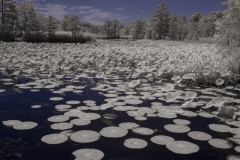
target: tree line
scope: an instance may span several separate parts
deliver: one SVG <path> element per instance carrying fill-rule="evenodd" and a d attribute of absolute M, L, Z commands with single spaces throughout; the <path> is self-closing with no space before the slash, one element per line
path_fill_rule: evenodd
<path fill-rule="evenodd" d="M 169 11 L 167 3 L 163 2 L 156 7 L 150 19 L 139 19 L 123 25 L 119 20 L 115 19 L 106 21 L 103 25 L 94 25 L 90 23 L 81 21 L 78 16 L 72 15 L 73 16 L 66 15 L 62 20 L 58 20 L 51 16 L 46 17 L 42 14 L 37 12 L 33 2 L 25 2 L 18 4 L 13 0 L 0 0 L 0 11 L 1 15 L 0 28 L 0 40 L 12 40 L 17 37 L 23 37 L 31 33 L 44 34 L 49 36 L 53 35 L 58 31 L 70 32 L 73 37 L 78 33 L 83 32 L 92 33 L 109 39 L 114 38 L 124 38 L 124 36 L 130 36 L 134 39 L 159 39 L 182 40 L 188 39 L 193 40 L 197 40 L 202 37 L 213 37 L 215 34 L 221 37 L 219 42 L 223 44 L 230 45 L 232 44 L 239 45 L 240 29 L 239 30 L 240 18 L 240 0 L 227 0 L 223 3 L 227 8 L 223 11 L 219 11 L 213 12 L 208 15 L 204 15 L 198 12 L 193 14 L 189 19 L 184 15 L 182 16 L 176 14 Z"/>

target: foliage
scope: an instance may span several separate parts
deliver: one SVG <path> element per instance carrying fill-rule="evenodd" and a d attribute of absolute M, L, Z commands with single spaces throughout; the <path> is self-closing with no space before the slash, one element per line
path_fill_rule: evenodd
<path fill-rule="evenodd" d="M 69 19 L 67 27 L 68 31 L 71 31 L 72 32 L 72 36 L 76 36 L 76 32 L 79 31 L 80 31 L 80 21 L 78 17 L 79 16 L 72 16 L 70 17 L 69 18 Z"/>
<path fill-rule="evenodd" d="M 56 32 L 57 26 L 56 19 L 54 18 L 50 15 L 47 19 L 47 30 L 49 35 L 54 34 L 55 30 Z"/>
<path fill-rule="evenodd" d="M 25 33 L 34 32 L 38 31 L 38 26 L 37 15 L 34 4 L 30 2 L 22 2 L 18 7 L 18 20 L 19 26 L 21 31 Z"/>
<path fill-rule="evenodd" d="M 186 38 L 187 32 L 186 20 L 187 20 L 186 16 L 182 16 L 182 17 L 177 15 L 177 14 L 174 13 L 170 15 L 169 28 L 169 32 L 168 37 L 169 35 L 170 39 L 175 40 L 184 40 Z"/>
<path fill-rule="evenodd" d="M 143 39 L 145 34 L 145 22 L 144 21 L 139 19 L 140 20 L 136 20 L 134 23 L 133 38 L 136 39 Z"/>
<path fill-rule="evenodd" d="M 16 2 L 13 0 L 1 0 L 0 3 L 1 22 L 0 25 L 0 40 L 7 40 L 5 41 L 13 40 L 15 27 L 17 23 L 17 13 Z"/>
<path fill-rule="evenodd" d="M 65 31 L 67 31 L 69 18 L 68 16 L 64 16 L 64 18 L 61 22 L 61 29 Z"/>
<path fill-rule="evenodd" d="M 42 14 L 41 13 L 37 13 L 37 17 L 35 18 L 37 18 L 38 26 L 38 31 L 41 32 L 46 32 L 47 31 L 47 27 L 48 21 L 46 17 Z"/>
<path fill-rule="evenodd" d="M 56 32 L 58 33 L 47 35 L 49 34 L 33 33 L 29 33 L 25 35 L 24 40 L 27 42 L 38 42 L 38 43 L 42 42 L 59 43 L 78 43 L 95 42 L 96 40 L 96 36 L 90 33 L 86 33 L 78 32 L 75 37 L 72 37 L 72 34 L 68 32 Z"/>
<path fill-rule="evenodd" d="M 157 10 L 156 8 L 152 17 L 153 30 L 155 34 L 154 36 L 156 36 L 153 38 L 158 39 L 165 39 L 167 36 L 169 32 L 169 17 L 170 13 L 168 11 L 168 5 L 166 3 L 162 2 L 161 4 L 157 6 Z"/>
<path fill-rule="evenodd" d="M 240 0 L 227 0 L 227 1 L 223 3 L 223 4 L 227 6 L 227 9 L 223 11 L 223 16 L 217 23 L 217 25 L 219 33 L 217 40 L 220 45 L 223 45 L 232 47 L 237 46 L 239 47 L 240 45 Z"/>
<path fill-rule="evenodd" d="M 108 39 L 112 39 L 119 38 L 120 36 L 120 31 L 123 27 L 123 25 L 117 20 L 115 19 L 111 21 L 107 20 L 109 21 L 105 21 L 105 23 L 103 25 L 104 35 L 106 35 Z"/>

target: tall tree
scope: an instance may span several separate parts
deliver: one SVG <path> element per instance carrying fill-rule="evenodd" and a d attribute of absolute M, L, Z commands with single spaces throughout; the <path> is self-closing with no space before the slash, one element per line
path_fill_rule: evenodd
<path fill-rule="evenodd" d="M 47 30 L 49 35 L 50 35 L 54 34 L 57 28 L 57 23 L 55 18 L 53 18 L 50 14 L 49 17 L 47 19 Z"/>
<path fill-rule="evenodd" d="M 0 39 L 4 40 L 10 38 L 10 39 L 13 38 L 14 34 L 14 30 L 16 30 L 17 20 L 17 14 L 16 1 L 12 0 L 0 0 L 0 12 L 1 16 L 0 31 L 1 34 Z"/>
<path fill-rule="evenodd" d="M 8 21 L 6 20 L 10 17 L 8 16 L 11 16 L 13 11 L 16 7 L 16 1 L 12 0 L 0 0 L 0 8 L 1 18 L 1 22 L 3 25 Z"/>
<path fill-rule="evenodd" d="M 188 31 L 187 17 L 184 15 L 185 16 L 181 16 L 179 19 L 179 23 L 178 28 L 179 29 L 178 36 L 179 41 L 180 40 L 184 40 L 186 37 L 187 39 Z"/>
<path fill-rule="evenodd" d="M 80 27 L 81 25 L 81 31 L 84 32 L 88 32 L 92 33 L 94 28 L 92 27 L 94 27 L 91 23 L 87 22 L 81 22 Z"/>
<path fill-rule="evenodd" d="M 125 25 L 124 26 L 121 32 L 122 35 L 132 35 L 133 33 L 133 23 L 135 22 L 130 22 Z"/>
<path fill-rule="evenodd" d="M 20 27 L 23 33 L 24 32 L 26 33 L 33 32 L 39 31 L 38 30 L 37 15 L 34 4 L 30 2 L 22 2 L 18 7 L 18 19 Z"/>
<path fill-rule="evenodd" d="M 68 30 L 72 32 L 72 36 L 76 36 L 77 32 L 80 31 L 80 21 L 78 16 L 71 16 L 69 17 L 68 26 Z"/>
<path fill-rule="evenodd" d="M 234 46 L 240 46 L 240 0 L 227 0 L 222 4 L 227 6 L 227 9 L 223 11 L 223 17 L 219 20 L 217 24 L 217 28 L 219 32 L 219 36 L 218 41 L 221 45 Z"/>
<path fill-rule="evenodd" d="M 168 5 L 165 3 L 163 2 L 159 5 L 158 5 L 153 14 L 152 19 L 154 29 L 154 33 L 155 31 L 157 37 L 154 38 L 161 39 L 165 39 L 169 32 L 169 15 L 170 13 L 168 11 Z"/>
<path fill-rule="evenodd" d="M 112 22 L 108 20 L 109 21 L 105 21 L 105 23 L 103 25 L 104 30 L 107 35 L 108 40 L 110 37 L 110 29 L 112 25 Z"/>
<path fill-rule="evenodd" d="M 143 39 L 145 34 L 145 22 L 143 20 L 139 19 L 135 21 L 134 24 L 133 38 L 136 39 Z"/>
<path fill-rule="evenodd" d="M 43 15 L 45 14 L 37 13 L 36 17 L 38 25 L 37 24 L 38 28 L 37 30 L 41 32 L 43 32 L 47 31 L 47 18 Z"/>
<path fill-rule="evenodd" d="M 178 37 L 179 32 L 179 28 L 178 28 L 180 24 L 179 23 L 180 20 L 179 19 L 178 15 L 175 13 L 174 13 L 170 15 L 169 28 L 169 36 L 172 40 L 176 40 Z"/>
<path fill-rule="evenodd" d="M 61 22 L 61 28 L 65 31 L 67 31 L 69 23 L 69 17 L 68 16 L 64 16 L 64 18 Z"/>
<path fill-rule="evenodd" d="M 153 29 L 151 19 L 149 19 L 145 21 L 145 38 L 150 39 L 154 38 L 153 37 Z"/>
<path fill-rule="evenodd" d="M 188 38 L 194 40 L 198 40 L 201 35 L 200 30 L 201 30 L 199 26 L 199 24 L 200 20 L 205 16 L 198 12 L 196 13 L 195 13 L 190 17 L 189 22 L 189 33 Z"/>
<path fill-rule="evenodd" d="M 120 35 L 120 31 L 122 27 L 123 29 L 123 25 L 118 21 L 120 20 L 115 19 L 113 20 L 112 21 L 112 31 L 111 38 L 119 38 Z"/>
<path fill-rule="evenodd" d="M 192 22 L 197 22 L 198 23 L 203 16 L 200 12 L 197 12 L 195 13 L 190 17 L 189 21 Z"/>

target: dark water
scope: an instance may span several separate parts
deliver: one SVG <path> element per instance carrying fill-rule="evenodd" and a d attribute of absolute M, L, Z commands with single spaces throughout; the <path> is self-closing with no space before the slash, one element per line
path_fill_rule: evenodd
<path fill-rule="evenodd" d="M 48 89 L 40 89 L 40 92 L 32 92 L 28 89 L 22 90 L 22 94 L 16 92 L 12 89 L 6 92 L 0 93 L 0 121 L 14 119 L 22 121 L 32 121 L 38 123 L 37 127 L 33 129 L 24 131 L 20 131 L 0 125 L 0 160 L 70 160 L 75 158 L 72 154 L 73 151 L 83 148 L 93 148 L 101 150 L 105 155 L 103 159 L 106 160 L 172 160 L 176 159 L 183 160 L 215 160 L 226 159 L 226 157 L 233 154 L 238 154 L 232 149 L 217 149 L 209 145 L 207 141 L 204 142 L 191 139 L 186 133 L 171 133 L 164 129 L 164 125 L 169 124 L 173 124 L 173 119 L 156 118 L 150 117 L 145 121 L 138 121 L 128 115 L 124 112 L 114 111 L 113 112 L 119 115 L 119 118 L 111 121 L 117 126 L 123 122 L 134 122 L 138 124 L 142 127 L 146 127 L 159 130 L 152 135 L 146 136 L 135 134 L 131 131 L 124 137 L 115 139 L 113 138 L 106 138 L 102 136 L 98 141 L 91 143 L 84 144 L 71 141 L 70 139 L 65 143 L 57 145 L 49 145 L 41 142 L 41 138 L 47 134 L 58 133 L 61 131 L 56 131 L 50 128 L 51 123 L 46 120 L 53 115 L 63 114 L 55 111 L 54 107 L 59 104 L 65 104 L 66 101 L 71 100 L 78 100 L 82 103 L 78 105 L 72 105 L 72 108 L 86 105 L 82 102 L 85 100 L 95 100 L 97 105 L 98 106 L 104 103 L 104 96 L 100 96 L 97 91 L 90 90 L 91 86 L 84 88 L 82 95 L 78 95 L 72 92 L 66 92 L 66 96 L 62 96 L 58 94 L 54 94 Z M 156 135 L 166 135 L 172 137 L 176 140 L 183 140 L 191 142 L 199 146 L 200 148 L 199 152 L 188 155 L 182 155 L 176 154 L 168 150 L 166 146 L 162 146 L 152 143 L 149 139 Z M 228 137 L 232 136 L 230 133 L 224 134 L 213 131 L 208 128 L 208 125 L 212 123 L 222 123 L 214 118 L 205 118 L 198 116 L 191 118 L 179 115 L 177 115 L 179 119 L 185 119 L 191 121 L 190 127 L 192 131 L 200 131 L 208 133 L 214 138 L 226 139 Z M 124 141 L 129 138 L 136 138 L 143 139 L 148 142 L 148 146 L 146 148 L 137 150 L 127 148 L 123 145 Z M 93 120 L 91 124 L 86 126 L 75 126 L 71 129 L 75 131 L 84 130 L 92 130 L 99 132 L 102 128 L 107 127 L 107 124 L 103 123 L 101 119 Z M 147 101 L 137 106 L 151 107 L 150 102 L 164 102 L 157 99 L 152 101 Z M 88 110 L 84 112 L 91 112 L 101 114 L 112 112 L 112 108 L 102 111 L 96 111 Z M 48 99 L 55 96 L 64 98 L 63 100 L 55 102 Z M 41 104 L 42 108 L 34 109 L 30 107 L 36 104 Z M 62 86 L 54 89 L 57 90 L 66 86 Z M 193 111 L 199 110 L 199 108 L 191 109 Z M 6 140 L 7 136 L 11 139 Z"/>

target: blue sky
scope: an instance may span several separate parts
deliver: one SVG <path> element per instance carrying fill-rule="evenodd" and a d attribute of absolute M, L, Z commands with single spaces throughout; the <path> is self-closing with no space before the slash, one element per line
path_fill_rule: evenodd
<path fill-rule="evenodd" d="M 223 10 L 225 8 L 221 4 L 222 0 L 167 0 L 163 1 L 159 0 L 26 0 L 34 2 L 36 7 L 37 11 L 42 13 L 46 15 L 46 16 L 51 15 L 58 19 L 62 19 L 66 15 L 75 15 L 79 16 L 80 20 L 88 22 L 95 24 L 102 24 L 107 20 L 117 19 L 126 24 L 128 22 L 133 21 L 137 19 L 149 19 L 152 15 L 154 10 L 160 2 L 165 2 L 168 4 L 170 12 L 174 12 L 180 15 L 185 15 L 189 18 L 192 14 L 196 12 L 200 12 L 206 15 L 213 11 Z"/>

